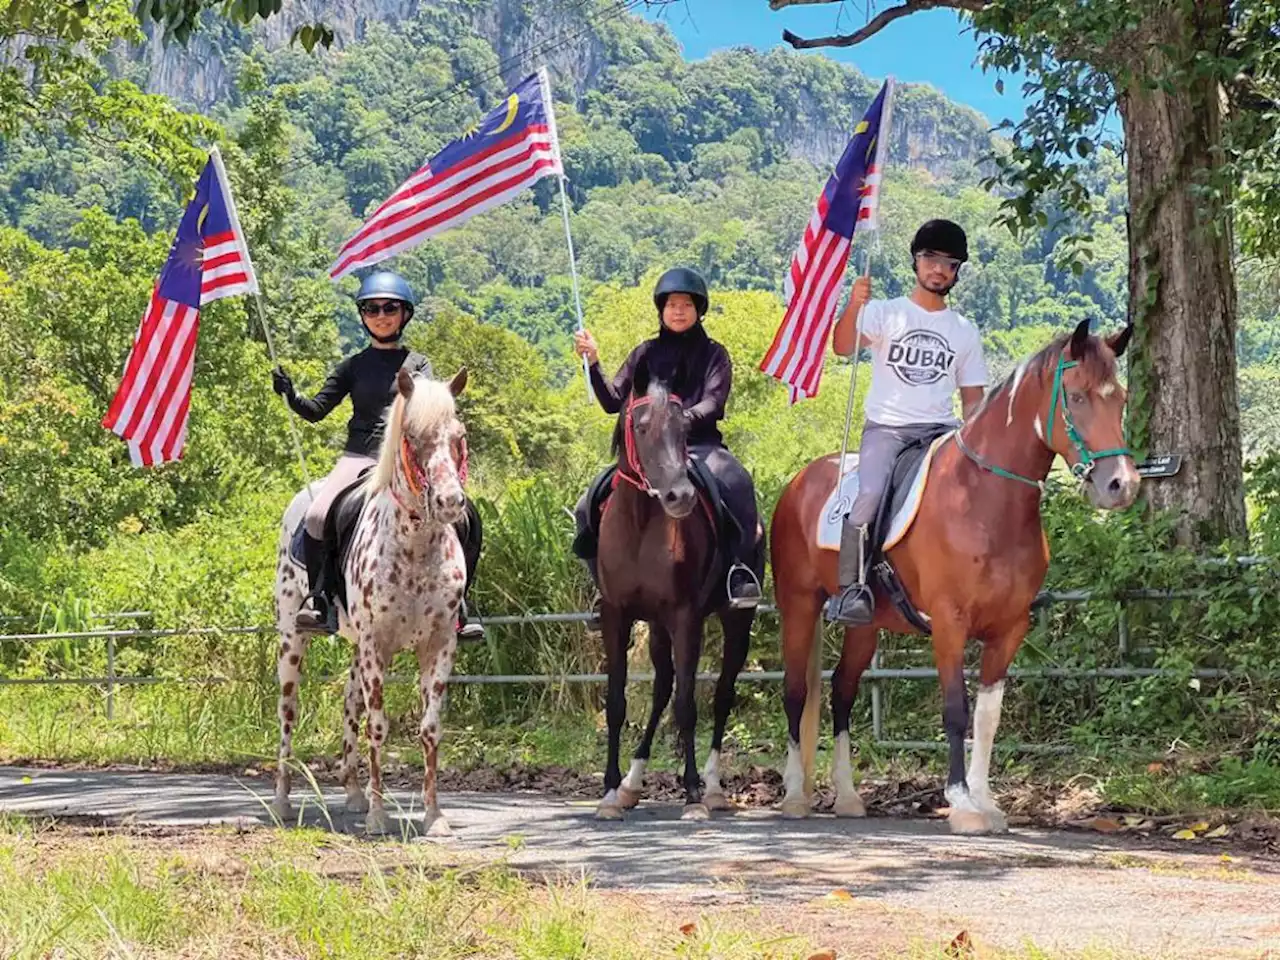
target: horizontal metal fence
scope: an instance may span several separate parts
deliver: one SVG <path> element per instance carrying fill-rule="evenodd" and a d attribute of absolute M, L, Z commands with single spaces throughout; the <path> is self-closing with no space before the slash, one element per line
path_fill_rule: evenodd
<path fill-rule="evenodd" d="M 260 682 L 261 678 L 217 676 L 119 676 L 115 671 L 116 641 L 178 637 L 274 634 L 274 625 L 156 629 L 128 628 L 0 635 L 0 644 L 102 640 L 106 641 L 106 672 L 103 676 L 10 678 L 0 676 L 0 686 L 96 686 L 104 689 L 107 719 L 113 719 L 116 687 L 169 684 L 199 686 Z M 1053 605 L 1098 602 L 1119 602 L 1117 649 L 1122 658 L 1130 653 L 1125 601 L 1166 602 L 1199 596 L 1198 591 L 1183 589 L 1139 589 L 1102 594 L 1087 590 L 1043 591 L 1031 609 L 1043 626 L 1048 611 Z M 1127 665 L 1115 667 L 1014 667 L 1008 671 L 1011 678 L 1058 679 L 1136 679 L 1177 676 L 1207 680 L 1224 679 L 1233 675 L 1227 670 L 1208 668 L 1183 671 Z M 874 741 L 884 746 L 899 749 L 937 749 L 946 745 L 933 741 L 896 741 L 884 739 L 883 684 L 890 681 L 918 681 L 938 678 L 935 667 L 883 667 L 879 649 L 863 676 L 870 686 Z M 606 673 L 565 673 L 561 674 L 453 674 L 448 682 L 453 685 L 601 684 L 607 681 Z M 502 615 L 476 618 L 487 627 L 583 623 L 593 616 L 586 612 Z M 737 680 L 744 683 L 768 683 L 783 680 L 782 671 L 743 670 Z M 1266 557 L 1204 560 L 1206 566 L 1229 564 L 1250 566 L 1268 563 Z M 97 615 L 102 620 L 135 620 L 147 617 L 146 611 L 131 611 Z M 1071 749 L 1060 745 L 1019 744 L 1020 750 L 1057 752 Z M 389 674 L 384 682 L 395 684 L 417 683 L 415 675 Z M 628 672 L 628 683 L 652 682 L 652 672 Z M 307 678 L 306 682 L 323 684 L 346 682 L 343 675 Z M 710 683 L 719 678 L 717 673 L 698 673 L 697 680 Z M 758 613 L 776 614 L 776 606 L 761 603 Z M 969 668 L 965 677 L 974 677 L 978 671 Z M 822 673 L 824 680 L 831 679 L 831 669 Z"/>

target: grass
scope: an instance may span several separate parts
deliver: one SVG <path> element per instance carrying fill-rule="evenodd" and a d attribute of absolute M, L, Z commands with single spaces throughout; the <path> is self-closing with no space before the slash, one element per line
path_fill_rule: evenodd
<path fill-rule="evenodd" d="M 499 958 L 518 960 L 630 960 L 647 957 L 787 960 L 829 956 L 932 960 L 952 956 L 933 922 L 872 903 L 771 905 L 693 904 L 668 897 L 641 897 L 596 889 L 583 879 L 532 880 L 503 863 L 481 863 L 434 845 L 360 841 L 314 830 L 142 830 L 106 835 L 100 831 L 0 815 L 0 955 L 18 960 L 48 956 L 230 958 L 246 957 Z M 1031 944 L 1009 952 L 978 944 L 964 956 L 1046 960 L 1071 957 L 1117 960 L 1121 955 L 1109 950 L 1045 953 Z"/>

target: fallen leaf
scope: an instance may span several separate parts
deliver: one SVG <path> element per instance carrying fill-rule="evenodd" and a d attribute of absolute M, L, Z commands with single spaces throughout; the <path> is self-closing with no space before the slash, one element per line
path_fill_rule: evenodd
<path fill-rule="evenodd" d="M 1230 832 L 1230 829 L 1225 823 L 1208 832 L 1204 835 L 1206 839 L 1216 839 L 1228 836 Z"/>
<path fill-rule="evenodd" d="M 1195 832 L 1189 829 L 1183 829 L 1172 834 L 1172 838 L 1176 840 L 1194 840 L 1198 838 Z"/>
<path fill-rule="evenodd" d="M 697 930 L 697 923 L 684 923 L 679 929 L 682 934 L 687 937 L 692 936 Z"/>
<path fill-rule="evenodd" d="M 853 895 L 846 889 L 841 888 L 833 890 L 826 895 L 826 899 L 842 901 L 851 901 L 855 899 Z"/>
<path fill-rule="evenodd" d="M 967 931 L 962 930 L 950 943 L 945 952 L 948 957 L 958 958 L 972 956 L 974 952 L 974 948 L 970 937 Z"/>
<path fill-rule="evenodd" d="M 1085 829 L 1093 830 L 1097 832 L 1109 834 L 1117 832 L 1121 830 L 1123 826 L 1120 822 L 1112 818 L 1100 817 L 1093 817 L 1077 822 L 1077 825 Z"/>
<path fill-rule="evenodd" d="M 1146 769 L 1149 774 L 1158 774 L 1163 772 L 1164 766 L 1162 762 L 1153 762 L 1148 764 Z"/>
<path fill-rule="evenodd" d="M 1237 859 L 1230 855 L 1225 853 L 1220 856 L 1220 861 L 1224 863 L 1233 863 Z"/>
<path fill-rule="evenodd" d="M 1209 824 L 1204 821 L 1199 821 L 1186 828 L 1196 833 L 1201 833 L 1207 831 L 1209 828 Z"/>
<path fill-rule="evenodd" d="M 33 783 L 32 777 L 28 776 L 23 776 L 19 782 L 24 785 L 29 785 Z"/>
<path fill-rule="evenodd" d="M 837 960 L 837 955 L 835 950 L 831 949 L 827 949 L 811 954 L 806 960 Z"/>

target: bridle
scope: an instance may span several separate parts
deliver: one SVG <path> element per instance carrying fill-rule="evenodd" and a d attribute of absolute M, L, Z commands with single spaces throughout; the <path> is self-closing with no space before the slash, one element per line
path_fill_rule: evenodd
<path fill-rule="evenodd" d="M 616 477 L 622 479 L 650 497 L 659 497 L 659 491 L 651 485 L 637 454 L 634 432 L 633 414 L 636 408 L 652 404 L 652 398 L 648 396 L 634 398 L 625 410 L 623 425 L 623 436 L 625 464 L 618 469 Z M 668 394 L 668 403 L 682 408 L 680 397 L 674 394 Z M 688 460 L 687 449 L 682 449 L 683 459 Z"/>
<path fill-rule="evenodd" d="M 400 464 L 410 496 L 416 501 L 421 501 L 424 491 L 430 490 L 431 484 L 426 472 L 411 447 L 406 436 L 402 435 L 399 454 Z M 465 485 L 468 474 L 468 452 L 465 435 L 460 440 L 461 449 L 460 455 L 455 461 L 460 484 Z M 422 517 L 413 507 L 403 501 L 391 486 L 390 491 L 397 504 L 409 514 L 410 519 L 421 522 Z"/>

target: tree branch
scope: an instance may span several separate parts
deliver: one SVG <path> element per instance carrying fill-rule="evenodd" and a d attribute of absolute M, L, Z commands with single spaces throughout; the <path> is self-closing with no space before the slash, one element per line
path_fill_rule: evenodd
<path fill-rule="evenodd" d="M 851 34 L 809 38 L 801 38 L 785 28 L 781 37 L 795 49 L 808 49 L 822 47 L 848 47 L 862 42 L 879 32 L 892 22 L 910 14 L 940 7 L 978 12 L 987 7 L 987 0 L 907 0 L 903 4 L 883 11 L 858 30 Z M 833 2 L 833 0 L 770 0 L 770 7 L 775 10 L 794 5 Z"/>

